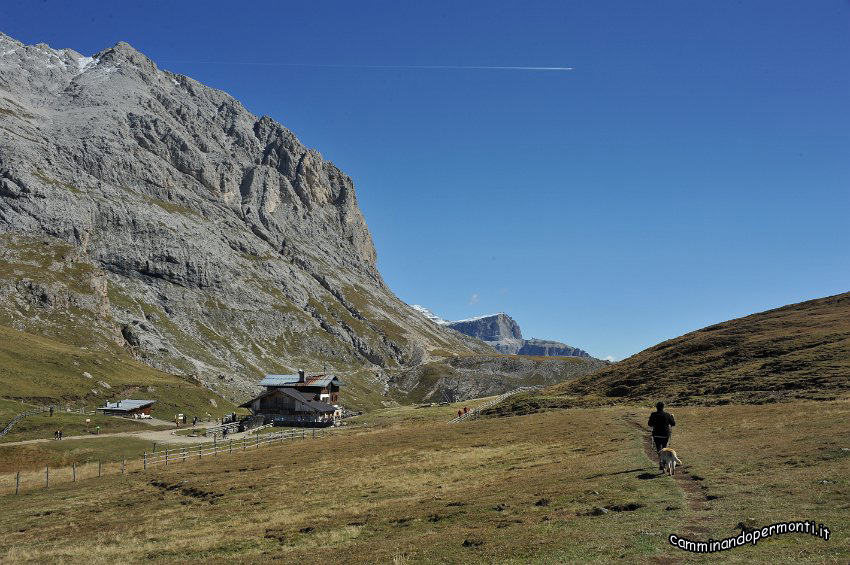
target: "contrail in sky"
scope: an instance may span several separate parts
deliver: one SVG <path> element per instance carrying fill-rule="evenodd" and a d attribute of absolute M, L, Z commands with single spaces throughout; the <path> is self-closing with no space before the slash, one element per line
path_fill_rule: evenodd
<path fill-rule="evenodd" d="M 163 63 L 203 64 L 224 65 L 269 66 L 296 67 L 359 69 L 440 70 L 510 70 L 533 71 L 572 71 L 573 67 L 513 66 L 483 66 L 461 65 L 380 65 L 358 64 L 321 64 L 299 63 L 269 62 L 209 61 L 167 60 L 159 60 Z"/>

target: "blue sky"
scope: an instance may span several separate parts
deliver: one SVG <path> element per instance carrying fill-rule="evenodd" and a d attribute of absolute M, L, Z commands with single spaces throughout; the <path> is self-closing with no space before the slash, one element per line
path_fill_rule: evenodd
<path fill-rule="evenodd" d="M 850 290 L 850 236 L 850 2 L 751 1 L 373 2 L 78 2 L 6 2 L 0 5 L 0 30 L 27 43 L 45 42 L 56 48 L 70 47 L 89 55 L 124 39 L 166 68 L 230 92 L 255 113 L 272 115 L 352 176 L 379 253 L 379 268 L 390 287 L 406 302 L 422 304 L 448 320 L 504 310 L 518 320 L 526 337 L 558 339 L 602 357 L 623 358 L 660 341 L 723 320 L 790 303 Z M 370 65 L 570 66 L 570 72 L 361 68 Z"/>

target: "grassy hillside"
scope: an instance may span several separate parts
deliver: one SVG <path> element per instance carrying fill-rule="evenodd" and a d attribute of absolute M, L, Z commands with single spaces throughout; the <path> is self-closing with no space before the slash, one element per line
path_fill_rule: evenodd
<path fill-rule="evenodd" d="M 593 374 L 552 388 L 548 392 L 556 396 L 594 395 L 607 398 L 662 399 L 677 403 L 768 402 L 790 398 L 832 398 L 850 389 L 850 292 L 792 305 L 717 324 L 664 342 Z"/>
<path fill-rule="evenodd" d="M 393 398 L 405 403 L 442 401 L 446 391 L 453 400 L 475 398 L 498 394 L 521 386 L 550 385 L 574 379 L 592 372 L 609 363 L 594 358 L 578 357 L 553 357 L 493 354 L 452 354 L 445 352 L 445 357 L 432 360 L 419 366 L 397 374 L 391 380 Z"/>
<path fill-rule="evenodd" d="M 14 442 L 33 439 L 52 438 L 55 431 L 61 429 L 65 437 L 90 434 L 95 434 L 99 428 L 99 433 L 125 432 L 136 431 L 149 431 L 163 428 L 163 426 L 156 426 L 140 421 L 88 413 L 55 411 L 52 417 L 48 412 L 29 416 L 18 421 L 11 432 L 0 438 L 0 460 L 5 459 L 5 453 L 2 448 L 4 443 Z M 31 408 L 31 405 L 19 402 L 0 399 L 0 427 L 4 427 L 15 416 Z M 1 469 L 6 461 L 0 463 Z"/>
<path fill-rule="evenodd" d="M 815 519 L 834 531 L 829 541 L 806 534 L 786 534 L 723 553 L 724 563 L 780 562 L 845 563 L 850 559 L 850 542 L 845 534 L 850 521 L 850 454 L 842 438 L 850 436 L 850 402 L 800 402 L 794 405 L 692 407 L 676 409 L 679 425 L 673 442 L 685 464 L 676 479 L 661 476 L 643 450 L 646 433 L 637 426 L 645 420 L 646 410 L 625 406 L 553 412 L 509 419 L 484 419 L 457 425 L 444 424 L 456 408 L 396 408 L 363 417 L 364 426 L 336 432 L 329 438 L 288 444 L 133 473 L 116 475 L 3 497 L 4 512 L 0 514 L 0 560 L 18 563 L 56 561 L 102 563 L 133 560 L 250 563 L 273 561 L 331 563 L 559 562 L 688 563 L 705 559 L 669 546 L 670 533 L 702 541 L 739 535 L 742 527 L 759 527 L 784 520 Z M 222 527 L 222 516 L 240 527 Z"/>
<path fill-rule="evenodd" d="M 0 326 L 0 398 L 9 399 L 42 405 L 60 401 L 91 409 L 105 402 L 128 397 L 157 399 L 153 410 L 154 416 L 170 420 L 178 412 L 202 415 L 208 413 L 220 415 L 233 410 L 234 406 L 222 397 L 192 381 L 156 370 L 134 360 L 125 354 L 111 351 L 92 351 L 60 342 L 54 339 L 34 335 L 4 326 Z M 3 427 L 12 413 L 27 410 L 26 405 L 19 410 L 16 404 L 4 403 L 0 408 Z"/>

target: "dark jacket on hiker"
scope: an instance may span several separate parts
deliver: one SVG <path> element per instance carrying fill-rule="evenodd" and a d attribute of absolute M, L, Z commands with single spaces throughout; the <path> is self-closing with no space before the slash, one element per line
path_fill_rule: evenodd
<path fill-rule="evenodd" d="M 650 415 L 648 424 L 652 429 L 652 435 L 658 437 L 669 437 L 671 434 L 671 427 L 676 425 L 673 415 L 662 410 L 658 410 Z"/>

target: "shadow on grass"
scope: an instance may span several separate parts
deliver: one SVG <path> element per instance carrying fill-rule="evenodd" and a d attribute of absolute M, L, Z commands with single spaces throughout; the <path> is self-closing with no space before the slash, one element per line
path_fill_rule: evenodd
<path fill-rule="evenodd" d="M 608 473 L 601 473 L 586 477 L 585 480 L 589 480 L 602 477 L 609 476 L 614 476 L 618 475 L 631 473 L 644 470 L 644 468 L 637 468 L 635 469 L 625 470 L 616 472 Z"/>

